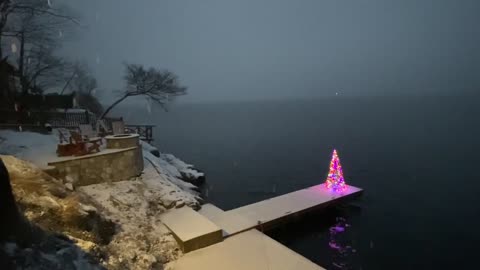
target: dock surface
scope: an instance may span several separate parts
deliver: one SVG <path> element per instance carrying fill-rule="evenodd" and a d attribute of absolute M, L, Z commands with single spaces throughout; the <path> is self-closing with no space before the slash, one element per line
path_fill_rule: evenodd
<path fill-rule="evenodd" d="M 187 253 L 178 260 L 167 265 L 166 269 L 175 270 L 218 270 L 293 270 L 297 269 L 308 270 L 319 270 L 324 269 L 257 230 L 257 228 L 263 231 L 270 226 L 297 216 L 303 213 L 331 206 L 359 195 L 364 191 L 360 188 L 349 186 L 342 192 L 333 192 L 327 189 L 324 184 L 314 186 L 293 192 L 231 210 L 225 211 L 211 204 L 204 205 L 199 211 L 175 209 L 167 216 L 169 220 L 163 221 L 174 235 L 188 235 L 183 239 L 189 241 L 193 249 L 204 247 Z M 217 226 L 196 226 L 196 220 L 202 220 L 199 216 L 209 220 Z M 205 241 L 201 235 L 209 231 L 215 233 L 215 241 Z M 217 228 L 221 228 L 223 241 L 219 241 Z M 177 215 L 182 218 L 177 220 Z M 183 241 L 179 241 L 181 246 Z"/>
<path fill-rule="evenodd" d="M 227 236 L 233 235 L 254 228 L 261 228 L 272 225 L 277 222 L 287 219 L 292 216 L 298 215 L 304 212 L 323 208 L 341 201 L 361 194 L 363 190 L 359 188 L 351 186 L 347 186 L 344 192 L 339 193 L 330 191 L 322 184 L 293 192 L 269 199 L 241 207 L 228 211 L 223 212 L 208 210 L 210 211 L 199 212 L 204 215 L 217 225 L 223 229 Z"/>
<path fill-rule="evenodd" d="M 257 230 L 250 230 L 250 231 L 239 234 L 226 239 L 222 242 L 208 247 L 187 253 L 178 260 L 168 264 L 165 269 L 170 270 L 216 270 L 269 270 L 293 270 L 297 269 L 306 270 L 322 270 L 323 268 L 310 261 Z"/>

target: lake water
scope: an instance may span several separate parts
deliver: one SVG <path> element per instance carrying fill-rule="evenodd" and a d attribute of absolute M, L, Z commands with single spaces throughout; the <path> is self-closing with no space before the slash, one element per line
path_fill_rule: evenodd
<path fill-rule="evenodd" d="M 311 260 L 329 269 L 421 269 L 446 268 L 455 269 L 478 268 L 476 260 L 480 242 L 480 159 L 478 155 L 480 148 L 480 109 L 478 97 L 446 97 L 378 98 L 335 98 L 301 101 L 273 101 L 183 105 L 176 105 L 168 114 L 155 111 L 148 117 L 158 125 L 155 131 L 155 143 L 163 152 L 171 152 L 207 172 L 207 183 L 204 189 L 206 200 L 226 210 L 324 182 L 333 148 L 338 150 L 347 183 L 364 188 L 365 192 L 361 199 L 325 212 L 313 214 L 299 221 L 273 231 L 269 235 Z"/>

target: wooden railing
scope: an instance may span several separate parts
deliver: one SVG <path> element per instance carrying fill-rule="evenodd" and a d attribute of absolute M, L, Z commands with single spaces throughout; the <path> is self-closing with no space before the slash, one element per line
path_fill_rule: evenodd
<path fill-rule="evenodd" d="M 153 137 L 153 127 L 155 127 L 155 125 L 125 125 L 125 127 L 129 134 L 130 133 L 134 133 L 139 134 L 141 140 L 143 140 L 149 143 L 154 140 Z"/>
<path fill-rule="evenodd" d="M 20 112 L 0 110 L 0 128 L 6 129 L 25 130 L 38 131 L 43 132 L 47 123 L 53 128 L 58 128 L 77 129 L 79 125 L 86 124 L 92 125 L 93 129 L 97 129 L 97 118 L 93 113 L 86 111 L 82 112 L 81 110 L 72 112 L 48 111 Z M 141 139 L 150 143 L 153 139 L 153 129 L 154 125 L 125 125 L 125 132 L 139 134 Z M 117 121 L 123 121 L 123 118 L 105 118 L 103 121 L 108 131 L 112 132 L 112 122 Z"/>
<path fill-rule="evenodd" d="M 30 125 L 43 126 L 48 123 L 54 128 L 62 128 L 77 127 L 81 124 L 90 124 L 94 125 L 96 122 L 96 117 L 93 113 L 86 111 L 72 112 L 50 111 L 20 111 L 18 112 L 14 111 L 0 110 L 0 124 L 7 125 Z"/>

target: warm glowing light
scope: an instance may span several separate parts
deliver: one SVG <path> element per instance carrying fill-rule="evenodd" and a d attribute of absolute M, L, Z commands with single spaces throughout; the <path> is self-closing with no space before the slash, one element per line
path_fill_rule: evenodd
<path fill-rule="evenodd" d="M 336 192 L 340 192 L 345 190 L 346 186 L 340 161 L 336 150 L 334 150 L 332 156 L 332 158 L 330 164 L 329 171 L 325 184 L 327 188 Z"/>

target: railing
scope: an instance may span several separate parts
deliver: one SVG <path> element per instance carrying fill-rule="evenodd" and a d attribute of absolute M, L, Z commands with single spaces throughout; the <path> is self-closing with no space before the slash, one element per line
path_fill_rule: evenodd
<path fill-rule="evenodd" d="M 121 117 L 105 117 L 103 120 L 103 122 L 105 125 L 107 129 L 111 131 L 112 129 L 112 122 L 121 121 L 123 121 L 123 118 Z"/>
<path fill-rule="evenodd" d="M 153 137 L 153 127 L 155 127 L 155 125 L 125 125 L 125 127 L 129 134 L 130 133 L 134 133 L 139 134 L 141 140 L 143 140 L 149 143 L 154 140 Z"/>
<path fill-rule="evenodd" d="M 3 110 L 0 110 L 0 128 L 7 129 L 22 130 L 39 131 L 41 132 L 46 131 L 45 124 L 49 124 L 53 128 L 59 128 L 76 129 L 82 124 L 88 124 L 92 125 L 93 129 L 97 129 L 97 117 L 92 113 L 81 109 L 73 111 L 51 111 L 19 112 Z M 125 125 L 125 132 L 139 134 L 141 139 L 150 143 L 153 139 L 153 129 L 154 125 Z M 112 131 L 112 122 L 124 120 L 121 118 L 110 118 L 104 118 L 103 123 L 107 130 L 107 134 Z"/>
<path fill-rule="evenodd" d="M 77 127 L 81 124 L 92 124 L 92 126 L 95 126 L 97 120 L 95 114 L 86 111 L 84 112 L 66 112 L 64 113 L 60 112 L 56 112 L 48 114 L 48 122 L 51 126 L 55 128 L 60 127 Z"/>
<path fill-rule="evenodd" d="M 9 125 L 30 125 L 43 126 L 48 123 L 54 128 L 64 128 L 77 127 L 81 124 L 90 124 L 95 125 L 97 119 L 94 114 L 85 110 L 79 110 L 76 112 L 46 111 L 20 111 L 18 112 L 14 111 L 0 110 L 0 124 Z"/>

